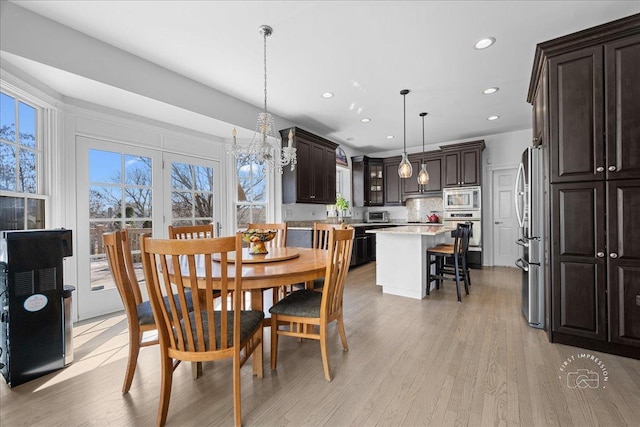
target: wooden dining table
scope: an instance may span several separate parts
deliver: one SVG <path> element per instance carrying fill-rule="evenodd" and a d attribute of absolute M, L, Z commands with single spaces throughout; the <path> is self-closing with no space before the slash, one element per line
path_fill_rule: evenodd
<path fill-rule="evenodd" d="M 242 291 L 249 291 L 251 295 L 251 309 L 264 309 L 263 290 L 299 283 L 306 283 L 307 288 L 313 288 L 313 280 L 324 277 L 328 259 L 328 251 L 321 249 L 290 247 L 281 247 L 279 248 L 269 248 L 269 254 L 263 255 L 251 255 L 248 248 L 243 248 L 242 283 Z M 221 268 L 220 263 L 213 260 L 212 265 L 213 285 L 215 289 L 221 275 Z M 231 261 L 228 266 L 229 289 L 235 289 L 235 266 Z M 198 277 L 204 277 L 204 265 L 201 257 L 201 262 L 197 263 L 196 268 Z M 204 287 L 204 283 L 199 281 L 198 287 Z"/>

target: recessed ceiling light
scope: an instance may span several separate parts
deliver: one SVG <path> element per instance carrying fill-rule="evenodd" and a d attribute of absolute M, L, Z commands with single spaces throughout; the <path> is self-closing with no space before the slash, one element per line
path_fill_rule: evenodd
<path fill-rule="evenodd" d="M 479 50 L 488 48 L 494 44 L 496 40 L 494 37 L 490 37 L 479 40 L 475 43 L 474 48 Z"/>
<path fill-rule="evenodd" d="M 487 118 L 487 120 L 492 121 L 496 120 L 500 118 L 500 116 L 496 115 L 492 115 Z"/>
<path fill-rule="evenodd" d="M 483 94 L 491 94 L 495 93 L 500 90 L 499 89 L 498 87 L 492 87 L 485 89 L 483 92 Z"/>
<path fill-rule="evenodd" d="M 326 99 L 329 99 L 333 97 L 335 95 L 331 92 L 323 92 L 321 96 Z"/>
<path fill-rule="evenodd" d="M 362 121 L 360 122 L 364 123 L 368 123 L 372 120 L 369 118 L 364 118 L 360 120 Z"/>
<path fill-rule="evenodd" d="M 393 135 L 389 135 L 385 137 L 388 139 L 392 139 L 395 137 Z"/>

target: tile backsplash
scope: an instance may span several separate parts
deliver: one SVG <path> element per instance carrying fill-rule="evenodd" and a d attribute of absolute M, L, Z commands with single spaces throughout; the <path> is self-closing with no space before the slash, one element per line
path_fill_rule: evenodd
<path fill-rule="evenodd" d="M 442 197 L 430 197 L 426 198 L 410 198 L 406 200 L 407 217 L 407 221 L 413 222 L 414 221 L 426 222 L 429 214 L 436 213 L 440 218 L 440 222 L 442 219 L 442 211 L 443 201 Z"/>

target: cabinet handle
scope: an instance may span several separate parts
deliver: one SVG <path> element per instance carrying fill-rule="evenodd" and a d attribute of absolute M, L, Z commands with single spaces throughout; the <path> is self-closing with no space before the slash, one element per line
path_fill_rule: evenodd
<path fill-rule="evenodd" d="M 502 224 L 502 222 L 500 221 L 495 221 L 494 224 L 499 225 L 497 224 Z"/>
<path fill-rule="evenodd" d="M 316 197 L 313 195 L 312 195 L 309 197 L 313 199 Z"/>
<path fill-rule="evenodd" d="M 600 166 L 596 168 L 596 172 L 602 172 L 604 171 L 604 167 L 602 166 Z"/>
<path fill-rule="evenodd" d="M 616 169 L 616 166 L 612 165 L 608 167 L 608 170 L 614 172 L 612 171 L 616 171 L 617 167 Z"/>
<path fill-rule="evenodd" d="M 598 258 L 603 258 L 605 256 L 604 252 L 598 252 L 597 255 Z"/>
<path fill-rule="evenodd" d="M 610 258 L 615 259 L 619 256 L 618 255 L 617 253 L 611 253 L 610 256 Z"/>

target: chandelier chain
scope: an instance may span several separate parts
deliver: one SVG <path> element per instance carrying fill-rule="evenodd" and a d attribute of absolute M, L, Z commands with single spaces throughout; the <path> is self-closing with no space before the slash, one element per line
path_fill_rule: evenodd
<path fill-rule="evenodd" d="M 263 40 L 264 62 L 264 108 L 265 114 L 267 111 L 267 37 L 269 33 L 265 30 L 264 32 L 263 30 Z"/>

